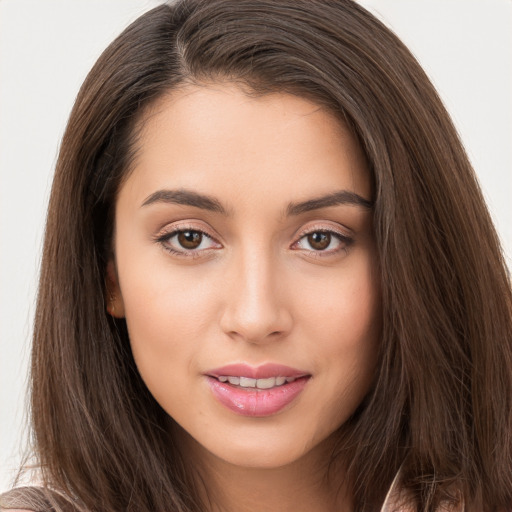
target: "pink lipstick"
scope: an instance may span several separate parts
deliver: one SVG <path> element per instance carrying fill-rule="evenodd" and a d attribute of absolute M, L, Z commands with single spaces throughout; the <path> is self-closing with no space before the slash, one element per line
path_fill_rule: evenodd
<path fill-rule="evenodd" d="M 294 401 L 303 390 L 311 375 L 306 372 L 282 365 L 274 364 L 266 364 L 258 367 L 254 367 L 244 364 L 233 364 L 211 370 L 205 373 L 212 393 L 219 402 L 235 413 L 246 416 L 261 417 L 272 415 L 282 410 Z"/>

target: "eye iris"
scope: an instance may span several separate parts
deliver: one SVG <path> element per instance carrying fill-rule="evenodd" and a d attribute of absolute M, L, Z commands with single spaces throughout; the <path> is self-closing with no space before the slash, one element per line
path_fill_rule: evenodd
<path fill-rule="evenodd" d="M 320 250 L 324 250 L 330 245 L 331 241 L 331 234 L 324 232 L 315 232 L 308 235 L 308 242 L 313 249 Z"/>
<path fill-rule="evenodd" d="M 181 246 L 186 249 L 193 249 L 198 248 L 202 241 L 202 233 L 195 231 L 183 231 L 178 234 L 178 241 Z"/>

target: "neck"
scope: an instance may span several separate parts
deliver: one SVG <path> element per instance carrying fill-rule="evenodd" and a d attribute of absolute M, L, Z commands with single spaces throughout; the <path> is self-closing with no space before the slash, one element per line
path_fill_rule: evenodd
<path fill-rule="evenodd" d="M 332 442 L 327 440 L 313 451 L 307 453 L 300 459 L 280 467 L 255 467 L 234 465 L 213 455 L 185 434 L 188 438 L 182 446 L 186 447 L 188 461 L 192 461 L 189 468 L 195 478 L 206 512 L 311 512 L 350 512 L 352 507 L 339 463 L 329 465 L 329 457 L 332 447 Z"/>

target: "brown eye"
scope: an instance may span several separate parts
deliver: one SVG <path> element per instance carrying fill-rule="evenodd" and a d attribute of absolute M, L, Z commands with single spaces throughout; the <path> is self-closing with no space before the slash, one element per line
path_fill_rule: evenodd
<path fill-rule="evenodd" d="M 162 234 L 156 240 L 160 245 L 174 256 L 185 257 L 191 257 L 196 258 L 210 254 L 212 249 L 221 249 L 222 245 L 216 241 L 213 237 L 199 229 L 195 229 L 184 227 Z"/>
<path fill-rule="evenodd" d="M 317 231 L 319 232 L 314 232 L 307 235 L 307 239 L 310 246 L 312 249 L 320 251 L 327 249 L 331 242 L 331 235 L 329 232 L 325 232 Z"/>
<path fill-rule="evenodd" d="M 177 238 L 178 243 L 184 248 L 190 250 L 195 249 L 199 247 L 201 243 L 203 238 L 203 234 L 198 231 L 182 231 L 178 233 Z"/>

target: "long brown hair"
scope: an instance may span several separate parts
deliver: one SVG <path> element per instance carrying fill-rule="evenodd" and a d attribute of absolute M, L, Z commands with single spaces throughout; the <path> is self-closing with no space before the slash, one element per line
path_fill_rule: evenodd
<path fill-rule="evenodd" d="M 380 363 L 373 388 L 350 420 L 341 429 L 335 456 L 348 461 L 356 511 L 377 510 L 399 467 L 402 482 L 418 512 L 435 510 L 442 501 L 463 499 L 469 507 L 489 511 L 504 509 L 512 504 L 512 297 L 500 246 L 470 164 L 447 113 L 422 69 L 397 37 L 355 2 L 344 0 L 185 0 L 155 8 L 135 21 L 104 52 L 80 89 L 60 150 L 49 207 L 36 316 L 32 363 L 32 416 L 35 451 L 46 485 L 74 499 L 77 505 L 93 511 L 201 511 L 180 451 L 166 431 L 166 415 L 142 383 L 132 357 L 125 322 L 106 315 L 105 269 L 110 253 L 115 196 L 133 161 L 144 110 L 161 95 L 183 84 L 228 80 L 240 82 L 257 94 L 280 91 L 309 98 L 338 115 L 354 132 L 365 152 L 374 181 L 374 230 L 381 272 L 383 315 Z"/>

